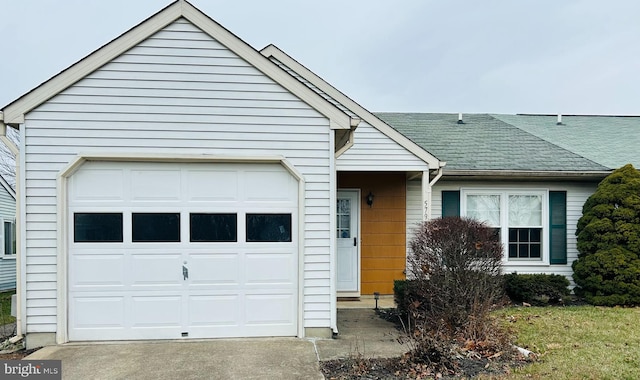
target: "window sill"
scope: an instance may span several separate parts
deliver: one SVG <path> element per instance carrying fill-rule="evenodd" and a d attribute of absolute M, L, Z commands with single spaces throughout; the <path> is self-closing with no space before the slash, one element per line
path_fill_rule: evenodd
<path fill-rule="evenodd" d="M 550 264 L 546 262 L 536 261 L 531 261 L 524 260 L 520 261 L 503 261 L 502 263 L 504 267 L 519 266 L 544 267 L 548 267 L 551 265 Z"/>
<path fill-rule="evenodd" d="M 15 254 L 11 254 L 9 255 L 0 255 L 0 259 L 2 259 L 15 260 L 17 255 Z"/>

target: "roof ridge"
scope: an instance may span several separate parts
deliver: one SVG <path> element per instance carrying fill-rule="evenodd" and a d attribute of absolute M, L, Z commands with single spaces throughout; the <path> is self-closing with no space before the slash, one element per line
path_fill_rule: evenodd
<path fill-rule="evenodd" d="M 527 131 L 520 127 L 516 125 L 498 118 L 494 116 L 499 114 L 491 114 L 490 116 L 499 121 L 509 125 L 533 137 L 546 142 L 574 155 L 578 156 L 590 162 L 607 169 L 610 170 L 610 168 L 605 166 L 600 163 L 593 160 L 583 155 L 568 149 L 561 146 L 556 143 Z M 513 116 L 518 116 L 517 114 Z"/>

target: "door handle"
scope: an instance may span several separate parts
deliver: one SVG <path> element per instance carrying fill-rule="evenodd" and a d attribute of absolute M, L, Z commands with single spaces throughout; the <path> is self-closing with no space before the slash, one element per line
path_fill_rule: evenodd
<path fill-rule="evenodd" d="M 354 242 L 353 246 L 357 246 L 357 237 L 354 237 Z"/>
<path fill-rule="evenodd" d="M 182 267 L 183 277 L 184 280 L 187 280 L 188 278 L 189 272 L 188 274 L 188 269 L 187 267 L 183 265 Z"/>

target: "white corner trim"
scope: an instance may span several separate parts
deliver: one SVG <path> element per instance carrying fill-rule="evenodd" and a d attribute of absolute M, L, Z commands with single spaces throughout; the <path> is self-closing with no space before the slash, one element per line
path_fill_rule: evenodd
<path fill-rule="evenodd" d="M 141 42 L 179 18 L 183 17 L 225 46 L 260 71 L 291 92 L 320 113 L 331 120 L 331 128 L 350 129 L 352 122 L 350 116 L 345 113 L 286 72 L 259 52 L 186 1 L 181 0 L 175 2 L 92 53 L 7 106 L 3 110 L 5 123 L 12 124 L 24 122 L 24 115 L 38 106 Z"/>
<path fill-rule="evenodd" d="M 212 163 L 280 163 L 298 182 L 298 269 L 297 273 L 298 293 L 298 337 L 304 337 L 304 291 L 304 264 L 305 254 L 304 235 L 305 197 L 306 182 L 303 175 L 296 167 L 283 156 L 224 156 L 202 155 L 143 154 L 135 153 L 92 153 L 88 154 L 79 154 L 64 168 L 57 175 L 57 221 L 58 225 L 57 234 L 57 320 L 56 341 L 59 345 L 68 342 L 68 257 L 67 253 L 68 221 L 67 208 L 68 180 L 86 161 L 146 162 L 168 162 L 191 163 L 195 162 Z"/>
<path fill-rule="evenodd" d="M 435 168 L 443 166 L 438 158 L 437 158 L 391 127 L 334 87 L 291 57 L 274 45 L 272 44 L 259 51 L 266 57 L 272 56 L 287 66 L 315 86 L 342 104 L 357 115 L 363 120 L 412 153 L 427 163 L 430 168 Z"/>

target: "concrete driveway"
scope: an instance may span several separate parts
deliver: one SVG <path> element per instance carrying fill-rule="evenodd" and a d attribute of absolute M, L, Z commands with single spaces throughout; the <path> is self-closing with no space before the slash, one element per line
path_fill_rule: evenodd
<path fill-rule="evenodd" d="M 288 338 L 232 339 L 218 339 L 195 341 L 161 341 L 71 344 L 46 347 L 25 358 L 36 360 L 62 360 L 63 379 L 177 379 L 181 380 L 196 379 L 324 379 L 319 369 L 319 360 L 362 355 L 366 357 L 387 357 L 398 356 L 408 350 L 396 341 L 397 333 L 393 325 L 378 318 L 371 309 L 340 309 L 337 314 L 340 333 L 336 339 L 321 340 Z"/>

